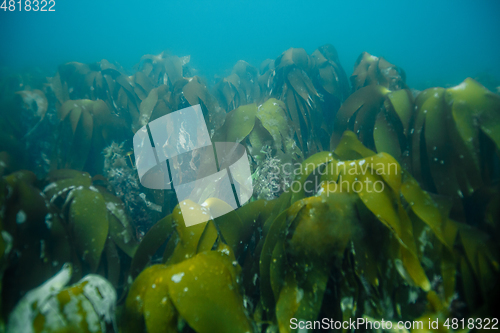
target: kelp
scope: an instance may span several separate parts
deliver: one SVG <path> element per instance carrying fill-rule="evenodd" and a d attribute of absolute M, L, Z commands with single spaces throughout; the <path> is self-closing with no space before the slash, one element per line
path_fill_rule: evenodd
<path fill-rule="evenodd" d="M 428 278 L 429 274 L 439 274 L 442 279 L 442 285 L 438 291 L 444 314 L 450 315 L 448 308 L 453 300 L 455 287 L 455 272 L 460 268 L 465 280 L 459 289 L 467 295 L 478 295 L 470 290 L 471 286 L 479 286 L 481 298 L 466 296 L 470 309 L 479 309 L 482 303 L 482 311 L 489 306 L 498 292 L 493 285 L 486 283 L 474 283 L 471 279 L 483 280 L 492 278 L 499 275 L 498 258 L 488 236 L 479 230 L 448 218 L 451 206 L 440 201 L 436 201 L 427 192 L 423 191 L 409 173 L 400 167 L 392 157 L 384 153 L 376 154 L 367 150 L 362 151 L 353 132 L 346 132 L 334 154 L 319 154 L 304 161 L 299 181 L 304 185 L 314 170 L 319 171 L 321 183 L 314 196 L 307 198 L 305 191 L 293 194 L 292 200 L 297 202 L 315 200 L 319 197 L 328 200 L 328 194 L 352 193 L 356 182 L 365 186 L 354 190 L 365 208 L 358 210 L 365 228 L 371 229 L 365 223 L 374 218 L 383 224 L 390 233 L 385 236 L 389 244 L 386 260 L 392 261 L 399 274 L 408 284 L 418 286 L 422 291 L 432 293 L 433 286 Z M 363 274 L 360 278 L 379 288 L 384 280 L 379 274 L 387 269 L 374 269 L 373 262 L 383 265 L 384 259 L 372 257 L 378 251 L 374 249 L 368 250 L 367 245 L 375 243 L 364 236 L 355 233 L 353 239 L 353 251 L 356 264 L 356 274 Z M 354 155 L 351 149 L 363 158 L 355 160 L 349 159 Z M 385 183 L 377 192 L 375 185 L 376 181 Z M 481 273 L 478 260 L 485 260 Z M 384 285 L 384 292 L 390 292 L 391 287 Z M 430 258 L 435 263 L 440 262 L 439 265 L 430 265 Z M 375 233 L 383 236 L 383 231 L 379 230 Z M 391 164 L 397 168 L 391 170 Z M 467 263 L 458 265 L 461 261 Z"/>
<path fill-rule="evenodd" d="M 190 76 L 190 71 L 187 65 L 190 61 L 190 56 L 179 57 L 174 55 L 170 55 L 165 51 L 157 55 L 152 55 L 150 54 L 142 56 L 140 60 L 138 73 L 144 74 L 144 76 L 149 78 L 154 86 L 165 84 L 170 87 L 174 85 L 176 81 L 186 76 Z M 142 77 L 141 80 L 145 80 Z"/>
<path fill-rule="evenodd" d="M 218 104 L 216 98 L 211 95 L 205 84 L 200 77 L 195 76 L 190 78 L 184 78 L 177 80 L 173 87 L 172 96 L 172 100 L 173 110 L 178 110 L 190 106 L 200 105 L 209 131 L 212 135 L 223 123 L 225 114 Z"/>
<path fill-rule="evenodd" d="M 65 102 L 58 110 L 57 114 L 60 121 L 59 128 L 59 138 L 55 153 L 56 157 L 53 161 L 57 168 L 68 168 L 80 170 L 86 169 L 94 173 L 99 173 L 103 166 L 103 158 L 89 158 L 97 152 L 101 152 L 106 145 L 106 142 L 117 140 L 118 141 L 128 132 L 124 123 L 117 120 L 110 112 L 106 104 L 101 100 L 94 101 L 85 99 L 83 100 L 70 100 Z"/>
<path fill-rule="evenodd" d="M 388 89 L 392 90 L 407 89 L 406 80 L 406 75 L 403 69 L 388 62 L 382 57 L 378 57 L 371 55 L 364 51 L 358 58 L 354 66 L 354 71 L 350 78 L 353 92 L 363 87 L 370 85 L 380 85 Z"/>
<path fill-rule="evenodd" d="M 124 72 L 122 68 L 104 59 L 99 62 L 91 64 L 90 65 L 76 62 L 70 62 L 59 66 L 58 71 L 54 77 L 50 78 L 49 85 L 53 92 L 56 98 L 57 108 L 68 100 L 86 99 L 95 100 L 99 99 L 107 102 L 108 108 L 117 112 L 121 111 L 118 103 L 123 100 L 119 97 L 126 91 L 130 93 L 128 97 L 132 100 L 129 107 L 136 106 L 137 102 L 133 95 L 132 80 Z"/>
<path fill-rule="evenodd" d="M 290 319 L 299 317 L 309 321 L 317 318 L 328 280 L 333 279 L 333 289 L 340 294 L 337 298 L 340 320 L 355 317 L 357 307 L 363 307 L 362 313 L 381 318 L 389 318 L 394 310 L 400 316 L 415 312 L 413 294 L 435 298 L 432 304 L 440 303 L 442 307 L 428 308 L 429 313 L 446 317 L 451 315 L 449 308 L 455 296 L 455 273 L 458 269 L 456 262 L 467 262 L 459 268 L 465 275 L 462 287 L 467 295 L 478 295 L 469 289 L 476 284 L 471 279 L 492 279 L 499 276 L 498 261 L 495 248 L 481 231 L 448 219 L 449 210 L 439 202 L 435 202 L 392 157 L 384 153 L 376 154 L 368 150 L 362 151 L 353 133 L 347 132 L 334 154 L 326 153 L 316 154 L 304 162 L 298 180 L 303 188 L 316 170 L 320 175 L 320 182 L 313 196 L 306 197 L 305 191 L 293 194 L 291 207 L 276 219 L 269 230 L 261 255 L 261 303 L 272 318 L 276 318 L 280 333 L 290 331 Z M 496 291 L 491 283 L 480 284 L 484 311 L 495 296 L 485 294 Z M 336 262 L 328 264 L 335 256 L 342 268 L 343 276 L 339 281 L 331 271 Z M 441 285 L 431 284 L 431 278 L 435 273 L 442 277 Z M 476 297 L 468 302 L 471 309 L 478 309 L 480 300 Z M 346 159 L 354 153 L 364 155 L 358 160 Z M 485 260 L 481 273 L 476 259 Z M 353 191 L 355 182 L 367 186 Z M 383 250 L 376 250 L 380 243 L 387 244 Z M 384 183 L 376 192 L 375 182 Z M 470 262 L 475 262 L 476 271 L 472 271 Z"/>
<path fill-rule="evenodd" d="M 226 331 L 231 332 L 254 331 L 243 306 L 242 294 L 237 290 L 242 289 L 241 272 L 238 263 L 244 263 L 251 270 L 258 258 L 249 247 L 252 238 L 258 237 L 258 231 L 262 226 L 273 208 L 273 203 L 260 200 L 248 204 L 238 210 L 212 220 L 189 227 L 185 225 L 184 219 L 191 217 L 182 215 L 179 206 L 168 216 L 160 221 L 146 234 L 133 259 L 131 269 L 132 277 L 136 277 L 126 300 L 123 327 L 125 332 L 153 332 L 164 327 L 170 327 L 170 330 L 182 329 L 184 321 L 198 332 Z M 210 214 L 210 210 L 217 210 L 223 202 L 211 199 L 201 206 L 187 200 L 180 203 L 191 214 Z M 163 249 L 161 261 L 165 264 L 157 264 L 143 270 L 144 266 Z M 248 289 L 248 284 L 243 285 Z"/>
<path fill-rule="evenodd" d="M 117 305 L 120 330 L 127 332 L 290 332 L 290 319 L 381 320 L 395 322 L 410 319 L 428 321 L 457 317 L 492 317 L 499 296 L 498 229 L 499 204 L 498 173 L 498 97 L 471 79 L 449 89 L 433 88 L 416 95 L 406 88 L 404 71 L 382 59 L 362 53 L 351 76 L 352 92 L 333 45 L 324 45 L 309 55 L 302 49 L 289 49 L 276 59 L 262 62 L 259 71 L 244 61 L 237 62 L 231 74 L 210 87 L 188 67 L 190 56 L 144 55 L 131 75 L 118 65 L 104 60 L 94 64 L 66 63 L 46 85 L 29 77 L 1 83 L 11 97 L 0 96 L 2 108 L 0 158 L 0 266 L 3 316 L 36 331 L 49 330 L 87 331 L 90 321 L 94 331 L 115 330 L 113 306 Z M 149 191 L 129 181 L 135 171 L 127 137 L 151 121 L 182 108 L 200 103 L 213 142 L 240 142 L 248 149 L 253 171 L 254 198 L 243 207 L 214 219 L 210 215 L 230 210 L 224 202 L 211 198 L 200 204 L 191 201 L 175 202 L 173 192 Z M 52 160 L 55 169 L 47 175 L 16 170 L 30 165 L 18 154 L 43 131 L 32 126 L 60 122 L 52 138 L 57 148 Z M 89 273 L 107 277 L 98 279 L 108 292 L 92 289 L 93 296 L 103 296 L 109 316 L 102 314 L 84 291 Z M 149 216 L 147 227 L 137 228 L 146 220 L 128 208 L 136 199 L 157 210 Z M 187 227 L 186 220 L 206 215 L 206 222 Z M 72 286 L 63 288 L 70 280 L 69 265 L 73 266 Z M 139 234 L 157 220 L 142 239 Z M 102 156 L 108 160 L 102 177 Z M 41 300 L 36 294 L 50 288 Z M 66 326 L 53 326 L 61 319 Z"/>
<path fill-rule="evenodd" d="M 448 89 L 440 88 L 431 88 L 421 92 L 415 100 L 416 108 L 414 116 L 411 140 L 411 151 L 412 171 L 415 177 L 423 186 L 436 193 L 447 196 L 453 199 L 452 215 L 462 222 L 466 216 L 465 210 L 472 195 L 481 188 L 492 186 L 493 182 L 498 176 L 495 166 L 498 162 L 498 150 L 500 146 L 500 119 L 498 111 L 500 107 L 500 97 L 492 93 L 475 81 L 469 78 L 459 85 Z"/>
<path fill-rule="evenodd" d="M 226 246 L 220 246 L 217 251 L 202 252 L 184 261 L 170 266 L 160 265 L 155 265 L 143 271 L 134 282 L 126 300 L 122 328 L 124 332 L 152 332 L 175 331 L 185 323 L 197 332 L 252 332 L 253 328 L 244 308 L 242 295 L 239 291 L 238 274 L 239 267 L 235 260 L 234 254 Z"/>
<path fill-rule="evenodd" d="M 158 55 L 146 55 L 142 57 L 139 66 L 139 70 L 135 75 L 134 93 L 140 98 L 141 102 L 139 106 L 139 116 L 134 122 L 132 127 L 134 132 L 151 121 L 169 113 L 186 107 L 200 104 L 209 130 L 213 131 L 222 125 L 224 115 L 215 97 L 211 95 L 206 85 L 200 77 L 196 76 L 191 76 L 191 72 L 188 66 L 190 60 L 190 56 L 179 57 L 170 55 L 163 52 Z"/>
<path fill-rule="evenodd" d="M 5 316 L 22 294 L 40 284 L 55 274 L 65 262 L 71 261 L 72 255 L 70 243 L 66 236 L 66 231 L 57 210 L 49 204 L 43 194 L 36 186 L 36 176 L 30 171 L 19 171 L 4 177 L 2 184 L 1 191 L 4 195 L 0 204 L 3 211 L 2 226 L 2 234 L 11 239 L 10 249 L 3 259 L 5 271 L 2 281 L 2 310 Z M 35 270 L 36 274 L 32 274 Z"/>
<path fill-rule="evenodd" d="M 346 100 L 349 95 L 349 83 L 345 72 L 340 63 L 336 49 L 330 44 L 326 44 L 313 52 L 311 56 L 315 60 L 315 65 L 312 76 L 314 84 L 321 96 L 324 121 L 322 127 L 326 129 L 328 135 L 331 135 L 333 128 L 333 120 L 342 103 Z"/>
<path fill-rule="evenodd" d="M 236 142 L 244 142 L 252 157 L 258 159 L 262 159 L 264 155 L 262 151 L 264 146 L 270 146 L 275 151 L 280 153 L 279 158 L 286 154 L 295 159 L 303 156 L 297 147 L 293 138 L 294 131 L 291 123 L 286 117 L 285 112 L 285 104 L 275 99 L 271 98 L 261 105 L 252 104 L 239 107 L 226 115 L 225 124 L 214 134 L 214 139 L 219 141 Z"/>
<path fill-rule="evenodd" d="M 290 318 L 314 320 L 324 311 L 335 320 L 355 319 L 360 315 L 376 318 L 391 318 L 396 321 L 409 315 L 446 318 L 453 315 L 451 308 L 456 289 L 463 291 L 472 309 L 488 309 L 494 297 L 491 281 L 499 274 L 497 256 L 486 235 L 478 230 L 449 219 L 450 205 L 434 200 L 393 157 L 385 153 L 376 153 L 364 147 L 352 132 L 346 132 L 334 153 L 326 152 L 314 155 L 304 161 L 296 181 L 306 188 L 306 182 L 317 178 L 318 182 L 310 191 L 287 192 L 266 209 L 262 205 L 265 201 L 255 201 L 230 214 L 187 228 L 179 208 L 152 228 L 140 245 L 132 264 L 132 275 L 137 276 L 149 260 L 156 257 L 164 263 L 147 268 L 135 280 L 127 300 L 123 326 L 131 331 L 154 331 L 159 324 L 181 332 L 184 320 L 191 328 L 201 332 L 212 324 L 200 313 L 211 312 L 202 304 L 202 312 L 196 312 L 202 326 L 195 326 L 192 313 L 186 314 L 174 297 L 183 297 L 180 289 L 200 293 L 196 286 L 199 280 L 186 279 L 186 285 L 178 286 L 170 281 L 182 281 L 198 267 L 207 267 L 201 259 L 218 251 L 234 254 L 232 265 L 241 265 L 240 286 L 234 289 L 257 298 L 257 303 L 252 309 L 257 326 L 269 325 L 280 332 L 290 332 Z M 202 206 L 189 202 L 180 202 L 195 214 L 207 213 L 221 203 L 212 201 Z M 258 230 L 262 230 L 261 239 L 254 244 L 254 250 L 245 253 L 245 249 Z M 480 298 L 466 295 L 474 295 L 472 279 L 484 281 L 479 290 Z M 240 298 L 232 307 L 233 315 L 242 317 Z M 464 278 L 457 287 L 456 271 L 463 272 Z M 261 292 L 256 295 L 253 286 L 258 281 Z M 367 186 L 353 192 L 356 183 Z M 442 279 L 437 284 L 432 278 L 438 274 Z M 430 304 L 423 313 L 422 302 Z M 235 331 L 242 329 L 236 324 L 232 324 Z M 210 304 L 216 304 L 217 300 L 209 300 Z M 325 308 L 325 302 L 333 304 Z M 225 331 L 229 327 L 217 327 Z"/>
<path fill-rule="evenodd" d="M 59 67 L 59 70 L 54 77 L 50 79 L 50 86 L 56 98 L 56 108 L 59 109 L 66 101 L 86 99 L 94 101 L 100 100 L 104 102 L 111 113 L 118 116 L 113 119 L 120 124 L 126 123 L 127 124 L 139 122 L 140 112 L 140 107 L 143 101 L 148 95 L 153 87 L 152 81 L 142 72 L 138 72 L 133 76 L 130 77 L 125 74 L 124 70 L 110 63 L 106 60 L 102 60 L 101 62 L 89 65 L 75 62 L 68 63 Z"/>
<path fill-rule="evenodd" d="M 67 212 L 67 221 L 72 227 L 74 236 L 72 237 L 76 242 L 77 250 L 84 262 L 88 264 L 91 272 L 96 271 L 106 241 L 115 243 L 123 252 L 132 257 L 138 245 L 130 222 L 130 218 L 124 209 L 124 203 L 105 188 L 94 183 L 89 174 L 71 170 L 57 170 L 48 175 L 43 192 L 45 196 L 50 202 L 59 207 L 63 212 Z M 88 209 L 89 205 L 96 206 L 93 210 Z"/>
<path fill-rule="evenodd" d="M 337 113 L 330 142 L 330 150 L 338 147 L 340 140 L 345 130 L 350 130 L 356 133 L 361 142 L 367 147 L 378 152 L 385 152 L 390 154 L 406 167 L 409 167 L 409 144 L 411 132 L 410 126 L 414 112 L 414 100 L 410 90 L 391 91 L 380 85 L 369 85 L 354 92 L 345 102 Z"/>
<path fill-rule="evenodd" d="M 319 136 L 321 132 L 321 121 L 320 96 L 307 73 L 310 72 L 313 66 L 313 59 L 306 53 L 304 49 L 295 49 L 293 48 L 288 50 L 275 60 L 275 68 L 270 75 L 268 80 L 270 89 L 268 94 L 286 103 L 287 115 L 292 121 L 299 145 L 299 148 L 305 153 L 323 150 Z"/>
<path fill-rule="evenodd" d="M 1 205 L 5 211 L 2 227 L 2 231 L 12 236 L 13 241 L 11 245 L 12 250 L 6 259 L 6 274 L 3 279 L 2 301 L 3 311 L 9 311 L 21 295 L 55 274 L 64 263 L 72 263 L 76 273 L 73 277 L 76 279 L 87 273 L 98 273 L 108 277 L 115 287 L 124 279 L 126 261 L 120 262 L 120 256 L 117 251 L 117 246 L 126 258 L 134 255 L 138 245 L 127 214 L 121 201 L 101 186 L 92 184 L 92 180 L 89 174 L 74 170 L 59 170 L 50 173 L 44 182 L 38 181 L 33 173 L 26 171 L 20 171 L 5 177 L 5 182 L 2 186 L 2 192 L 11 194 L 2 198 Z M 35 270 L 38 274 L 29 274 Z"/>
<path fill-rule="evenodd" d="M 498 176 L 494 166 L 498 159 L 498 154 L 492 154 L 498 147 L 500 141 L 495 133 L 498 120 L 497 110 L 500 109 L 500 98 L 471 79 L 467 79 L 458 86 L 446 89 L 442 88 L 431 88 L 421 92 L 415 100 L 409 90 L 391 91 L 380 85 L 371 85 L 361 88 L 352 94 L 341 107 L 334 122 L 334 131 L 331 138 L 331 149 L 338 147 L 340 139 L 345 130 L 353 130 L 363 144 L 377 152 L 387 152 L 396 158 L 429 191 L 450 197 L 453 201 L 452 217 L 462 222 L 470 214 L 465 211 L 474 192 L 484 187 L 489 187 Z"/>
<path fill-rule="evenodd" d="M 280 165 L 290 164 L 303 158 L 302 152 L 297 145 L 294 139 L 294 127 L 286 115 L 286 107 L 284 103 L 272 98 L 260 105 L 253 104 L 241 106 L 227 114 L 224 124 L 213 136 L 214 141 L 231 142 L 240 142 L 245 145 L 254 163 L 254 188 L 257 198 L 275 198 L 288 186 L 290 175 L 280 172 Z M 274 185 L 268 182 L 273 181 Z"/>
<path fill-rule="evenodd" d="M 331 127 L 323 121 L 330 121 L 343 100 L 347 97 L 348 86 L 346 76 L 340 64 L 335 48 L 328 44 L 321 47 L 309 56 L 304 49 L 291 48 L 278 57 L 274 62 L 263 64 L 262 68 L 267 68 L 260 81 L 263 92 L 284 102 L 287 108 L 287 115 L 294 125 L 299 148 L 303 151 L 306 156 L 326 149 L 328 140 L 331 134 Z"/>
<path fill-rule="evenodd" d="M 179 205 L 183 205 L 185 209 L 193 214 L 209 215 L 211 210 L 216 210 L 227 204 L 219 200 L 211 199 L 202 205 L 198 205 L 188 200 L 180 203 L 171 214 L 156 223 L 146 235 L 140 244 L 132 261 L 131 274 L 133 278 L 153 259 L 160 248 L 165 245 L 164 252 L 160 254 L 160 260 L 165 263 L 178 263 L 201 252 L 211 250 L 217 243 L 222 242 L 228 246 L 238 260 L 243 260 L 247 245 L 250 239 L 256 236 L 258 229 L 262 227 L 275 203 L 262 200 L 255 201 L 244 206 L 240 209 L 214 219 L 188 227 L 187 228 L 184 221 L 186 217 L 181 212 Z"/>
<path fill-rule="evenodd" d="M 242 105 L 251 104 L 251 103 L 260 101 L 260 87 L 258 81 L 258 77 L 259 77 L 257 69 L 246 62 L 241 60 L 234 65 L 231 75 L 222 79 L 216 83 L 213 89 L 214 94 L 222 108 L 228 112 L 237 108 Z"/>

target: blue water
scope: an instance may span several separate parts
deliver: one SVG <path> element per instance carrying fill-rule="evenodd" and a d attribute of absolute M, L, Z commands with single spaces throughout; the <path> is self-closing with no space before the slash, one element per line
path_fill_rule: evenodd
<path fill-rule="evenodd" d="M 322 44 L 331 43 L 336 47 L 343 67 L 349 76 L 359 54 L 364 51 L 382 57 L 406 70 L 408 85 L 421 89 L 428 86 L 456 84 L 483 71 L 500 78 L 500 1 L 496 0 L 449 0 L 387 1 L 383 0 L 347 1 L 244 1 L 200 0 L 138 1 L 98 0 L 84 1 L 56 0 L 55 12 L 0 12 L 0 66 L 15 69 L 32 65 L 54 73 L 60 63 L 72 61 L 90 63 L 104 58 L 118 62 L 127 68 L 132 68 L 144 54 L 156 54 L 165 49 L 178 56 L 191 55 L 191 64 L 207 77 L 227 75 L 235 62 L 241 58 L 258 67 L 265 58 L 275 58 L 290 47 L 303 47 L 309 54 Z"/>

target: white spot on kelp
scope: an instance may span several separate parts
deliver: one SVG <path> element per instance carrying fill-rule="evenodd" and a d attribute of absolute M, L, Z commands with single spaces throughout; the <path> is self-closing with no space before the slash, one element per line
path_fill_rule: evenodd
<path fill-rule="evenodd" d="M 171 280 L 176 283 L 179 283 L 182 279 L 183 275 L 184 277 L 184 272 L 180 272 L 182 273 L 174 274 L 171 278 Z"/>

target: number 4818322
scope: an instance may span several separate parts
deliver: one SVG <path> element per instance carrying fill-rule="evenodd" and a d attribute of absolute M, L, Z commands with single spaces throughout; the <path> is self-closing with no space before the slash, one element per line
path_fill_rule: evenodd
<path fill-rule="evenodd" d="M 0 7 L 0 10 L 7 11 L 37 11 L 44 12 L 48 11 L 51 12 L 55 11 L 55 0 L 3 0 L 3 1 Z"/>

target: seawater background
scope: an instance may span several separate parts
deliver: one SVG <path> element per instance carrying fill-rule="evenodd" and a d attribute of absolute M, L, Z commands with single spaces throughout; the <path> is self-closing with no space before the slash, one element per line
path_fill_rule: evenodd
<path fill-rule="evenodd" d="M 309 54 L 323 44 L 330 43 L 335 46 L 348 76 L 352 73 L 354 62 L 362 51 L 384 57 L 390 62 L 403 68 L 407 74 L 407 82 L 411 87 L 422 89 L 431 86 L 457 84 L 468 76 L 474 77 L 480 72 L 487 72 L 500 79 L 500 0 L 430 0 L 288 1 L 247 0 L 243 1 L 199 0 L 128 1 L 110 0 L 96 1 L 56 0 L 55 12 L 0 12 L 0 66 L 14 71 L 27 67 L 37 67 L 51 75 L 56 71 L 59 64 L 72 61 L 89 63 L 105 59 L 116 62 L 131 70 L 144 54 L 158 54 L 165 49 L 178 56 L 191 55 L 191 65 L 210 80 L 216 75 L 226 76 L 239 58 L 245 60 L 257 67 L 267 58 L 274 59 L 290 47 L 304 47 Z"/>

